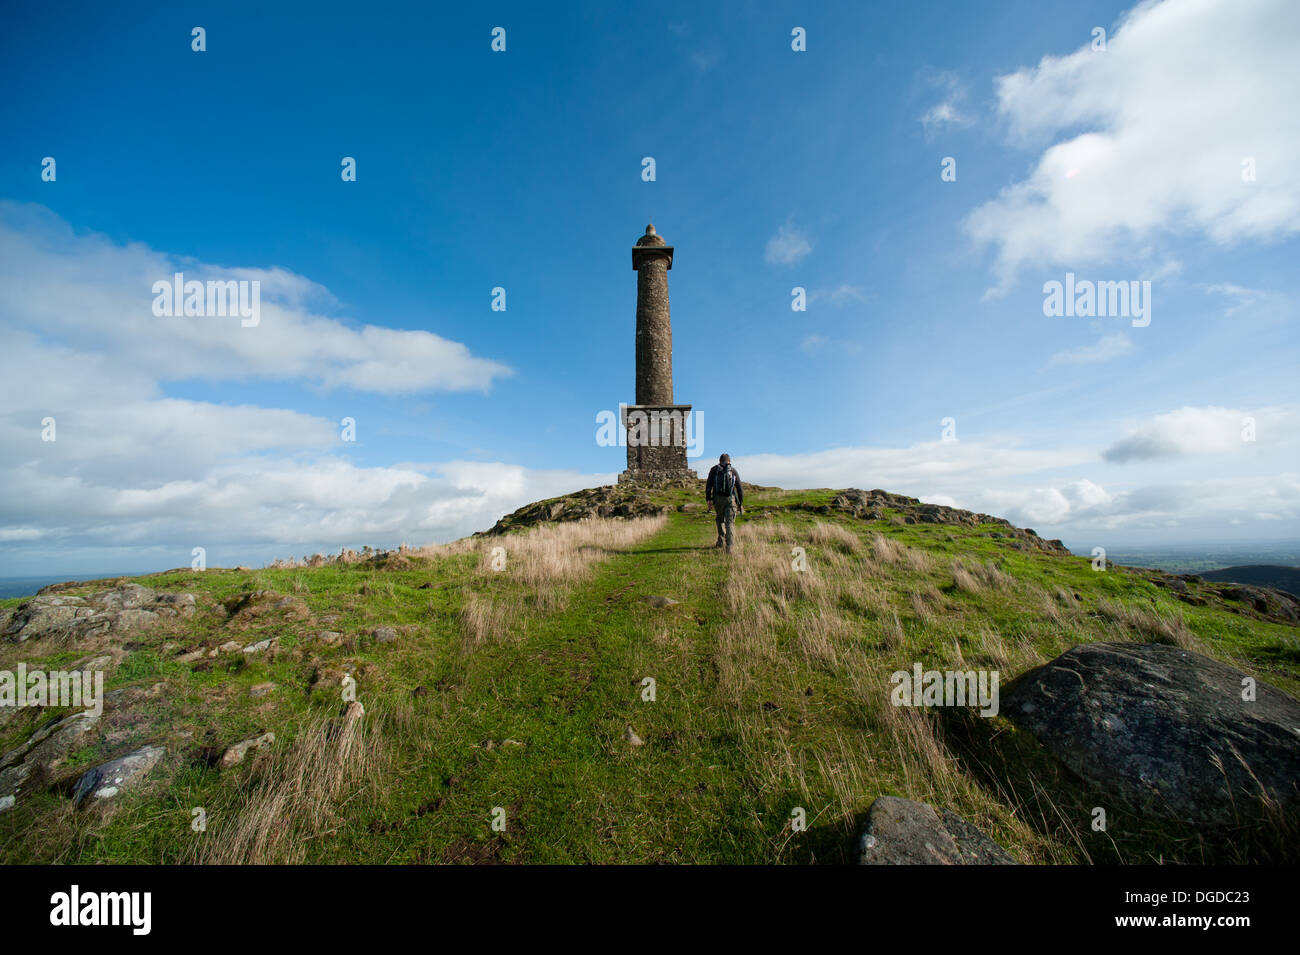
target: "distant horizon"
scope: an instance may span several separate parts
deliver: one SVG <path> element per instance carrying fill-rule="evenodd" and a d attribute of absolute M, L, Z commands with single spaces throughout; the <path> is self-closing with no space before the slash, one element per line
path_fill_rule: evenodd
<path fill-rule="evenodd" d="M 1149 555 L 1163 557 L 1209 557 L 1272 548 L 1288 555 L 1279 566 L 1300 566 L 1300 538 L 1261 539 L 1251 540 L 1222 539 L 1154 544 L 1117 544 L 1107 548 L 1108 556 L 1115 559 L 1128 555 Z M 60 582 L 56 579 L 103 579 L 117 577 L 141 577 L 188 568 L 188 564 L 176 563 L 165 566 L 155 565 L 148 569 L 89 570 L 81 569 L 39 571 L 32 573 L 12 574 L 0 572 L 0 582 L 45 581 Z M 242 566 L 255 570 L 267 569 L 275 559 L 288 559 L 289 555 L 283 552 L 279 557 L 261 561 L 245 561 L 229 563 L 208 563 L 207 570 L 232 569 Z M 1088 556 L 1095 544 L 1062 539 L 1062 543 L 1076 556 Z M 319 554 L 325 556 L 338 555 L 340 547 L 327 551 L 314 551 L 292 555 L 296 560 Z M 360 553 L 365 546 L 380 550 L 395 550 L 397 546 L 382 547 L 371 545 L 348 545 L 348 550 Z M 407 543 L 411 546 L 427 546 L 435 542 Z M 1225 566 L 1239 566 L 1240 561 L 1225 562 Z M 1277 563 L 1266 559 L 1263 563 Z"/>

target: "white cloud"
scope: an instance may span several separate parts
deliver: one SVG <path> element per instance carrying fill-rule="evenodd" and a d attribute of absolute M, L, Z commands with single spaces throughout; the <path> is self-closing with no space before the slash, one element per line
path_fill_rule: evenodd
<path fill-rule="evenodd" d="M 465 346 L 427 332 L 349 325 L 312 311 L 333 301 L 326 289 L 282 269 L 222 269 L 92 235 L 79 235 L 45 209 L 0 202 L 0 324 L 6 347 L 0 400 L 0 573 L 98 571 L 188 564 L 191 547 L 204 546 L 213 565 L 326 549 L 444 540 L 490 526 L 500 515 L 533 500 L 608 481 L 610 476 L 531 470 L 505 463 L 447 462 L 424 467 L 364 467 L 343 458 L 339 421 L 291 409 L 259 406 L 241 383 L 223 389 L 232 399 L 222 403 L 167 396 L 161 384 L 168 380 L 278 381 L 392 394 L 410 391 L 485 389 L 509 368 L 472 355 Z M 178 270 L 192 277 L 258 278 L 263 284 L 262 322 L 258 327 L 242 328 L 238 319 L 154 317 L 152 284 Z M 55 441 L 41 440 L 45 418 L 54 418 Z"/>
<path fill-rule="evenodd" d="M 940 100 L 924 112 L 919 118 L 928 138 L 948 127 L 964 128 L 973 125 L 974 119 L 965 111 L 966 91 L 954 74 L 945 72 L 932 75 L 925 84 L 939 93 Z"/>
<path fill-rule="evenodd" d="M 1162 436 L 1172 435 L 1176 452 L 1230 450 L 1223 424 L 1236 421 L 1230 437 L 1254 473 L 1202 476 L 1192 481 L 1177 464 L 1160 473 L 1102 460 L 1094 449 L 1083 447 L 1025 447 L 994 438 L 977 441 L 931 442 L 900 448 L 845 448 L 796 455 L 732 454 L 746 481 L 789 488 L 881 488 L 930 502 L 994 515 L 1048 535 L 1087 540 L 1103 534 L 1108 541 L 1168 539 L 1173 535 L 1219 538 L 1225 525 L 1236 525 L 1239 534 L 1294 534 L 1300 517 L 1300 476 L 1285 468 L 1285 462 L 1294 461 L 1293 410 L 1263 409 L 1254 413 L 1260 427 L 1260 445 L 1241 452 L 1239 412 L 1211 408 L 1185 409 L 1150 419 L 1147 431 L 1136 432 L 1160 446 Z M 1278 462 L 1284 465 L 1276 475 L 1258 473 Z"/>
<path fill-rule="evenodd" d="M 831 289 L 821 288 L 813 289 L 809 294 L 809 302 L 816 302 L 825 301 L 836 307 L 842 307 L 853 303 L 864 304 L 868 302 L 869 297 L 865 289 L 860 286 L 843 283 Z"/>
<path fill-rule="evenodd" d="M 1090 514 L 1095 517 L 1113 505 L 1115 499 L 1104 487 L 1086 479 L 1080 479 L 1053 486 L 1040 486 L 1017 489 L 989 489 L 979 499 L 995 513 L 1021 526 L 1052 527 L 1075 522 Z"/>
<path fill-rule="evenodd" d="M 24 547 L 21 567 L 50 557 L 96 569 L 152 561 L 157 567 L 188 565 L 192 547 L 205 547 L 210 565 L 232 565 L 258 553 L 266 560 L 371 545 L 381 547 L 451 540 L 490 526 L 505 513 L 532 501 L 613 481 L 613 475 L 588 475 L 570 471 L 537 471 L 501 462 L 448 462 L 418 470 L 399 467 L 359 467 L 336 458 L 324 457 L 308 461 L 232 459 L 196 476 L 148 486 L 121 485 L 71 474 L 54 477 L 33 465 L 0 470 L 0 491 L 8 503 L 0 542 L 42 541 L 43 548 Z M 6 565 L 13 559 L 0 551 Z"/>
<path fill-rule="evenodd" d="M 1300 88 L 1300 7 L 1289 0 L 1199 0 L 1181 3 L 1142 2 L 1126 15 L 1101 53 L 1086 46 L 1069 56 L 1045 56 L 1037 66 L 998 78 L 999 111 L 1015 135 L 1028 143 L 1064 134 L 1071 137 L 1048 147 L 1027 179 L 1008 188 L 969 215 L 964 227 L 975 240 L 995 246 L 999 292 L 1008 289 L 1021 268 L 1049 264 L 1101 263 L 1140 253 L 1146 243 L 1173 234 L 1203 234 L 1220 243 L 1282 238 L 1300 229 L 1300 111 L 1294 107 Z M 1243 183 L 1243 159 L 1254 160 L 1257 180 Z"/>
<path fill-rule="evenodd" d="M 390 329 L 373 325 L 354 326 L 316 313 L 312 306 L 332 305 L 332 295 L 311 281 L 282 269 L 228 268 L 164 255 L 139 244 L 119 245 L 99 235 L 78 235 L 62 220 L 42 207 L 0 201 L 0 320 L 10 332 L 28 331 L 46 340 L 69 345 L 157 380 L 258 378 L 308 381 L 325 388 L 345 387 L 391 395 L 432 390 L 485 390 L 512 371 L 502 363 L 473 356 L 465 345 L 427 331 Z M 260 280 L 262 305 L 259 325 L 242 328 L 239 318 L 157 317 L 153 314 L 153 282 L 171 280 L 176 271 L 197 280 Z"/>
<path fill-rule="evenodd" d="M 812 247 L 806 235 L 788 223 L 781 225 L 776 235 L 769 239 L 765 248 L 765 261 L 769 264 L 792 265 L 808 256 L 812 252 Z"/>
<path fill-rule="evenodd" d="M 932 107 L 919 119 L 927 129 L 949 124 L 969 125 L 970 120 L 961 115 L 953 103 L 949 102 L 944 102 Z"/>
<path fill-rule="evenodd" d="M 1123 333 L 1114 333 L 1103 337 L 1095 344 L 1056 353 L 1048 361 L 1049 367 L 1065 364 L 1084 364 L 1104 362 L 1130 354 L 1133 349 L 1132 341 Z"/>
<path fill-rule="evenodd" d="M 1230 283 L 1217 283 L 1201 286 L 1209 294 L 1223 296 L 1232 302 L 1224 311 L 1224 316 L 1230 316 L 1254 304 L 1264 296 L 1261 292 Z"/>
<path fill-rule="evenodd" d="M 1291 410 L 1269 408 L 1250 411 L 1212 407 L 1186 407 L 1156 416 L 1134 428 L 1103 452 L 1104 460 L 1116 463 L 1209 454 L 1245 454 L 1262 441 L 1276 447 L 1281 440 L 1290 443 L 1296 415 Z M 1254 441 L 1242 440 L 1247 418 L 1253 421 Z"/>
<path fill-rule="evenodd" d="M 1095 454 L 1085 449 L 1030 450 L 989 442 L 964 441 L 952 442 L 934 441 L 901 448 L 871 448 L 849 447 L 797 455 L 757 454 L 744 457 L 744 479 L 761 484 L 793 488 L 826 487 L 870 487 L 910 494 L 952 493 L 955 486 L 964 486 L 968 477 L 977 474 L 990 480 L 1081 464 L 1095 459 Z"/>

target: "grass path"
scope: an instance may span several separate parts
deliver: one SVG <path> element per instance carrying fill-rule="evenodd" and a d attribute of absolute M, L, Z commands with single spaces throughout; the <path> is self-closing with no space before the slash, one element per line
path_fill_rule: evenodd
<path fill-rule="evenodd" d="M 426 777 L 428 802 L 439 809 L 402 826 L 402 852 L 410 859 L 466 856 L 538 862 L 702 861 L 708 859 L 754 862 L 754 840 L 736 831 L 762 824 L 755 799 L 746 797 L 741 757 L 732 737 L 734 715 L 720 711 L 713 689 L 713 636 L 721 616 L 718 596 L 728 558 L 712 549 L 712 525 L 707 516 L 676 515 L 661 533 L 600 563 L 592 579 L 575 590 L 564 609 L 531 621 L 519 643 L 471 652 L 454 737 L 478 740 L 478 750 L 436 758 Z M 638 599 L 652 594 L 679 600 L 676 606 L 657 609 Z M 504 832 L 491 831 L 492 811 L 499 806 L 506 810 Z M 655 701 L 644 701 L 646 677 L 655 679 Z M 645 743 L 636 747 L 626 737 L 629 726 Z"/>

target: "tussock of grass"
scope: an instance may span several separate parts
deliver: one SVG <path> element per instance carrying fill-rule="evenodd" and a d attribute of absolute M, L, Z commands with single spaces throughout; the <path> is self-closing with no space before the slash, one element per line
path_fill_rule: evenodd
<path fill-rule="evenodd" d="M 484 554 L 477 571 L 481 574 L 504 573 L 509 579 L 531 590 L 538 590 L 559 585 L 571 585 L 587 577 L 592 567 L 613 552 L 631 547 L 662 529 L 668 519 L 663 516 L 628 520 L 597 518 L 568 523 L 538 526 L 522 534 L 479 539 L 479 548 Z"/>
<path fill-rule="evenodd" d="M 229 807 L 214 808 L 207 831 L 190 841 L 191 862 L 232 865 L 305 862 L 312 842 L 330 836 L 347 804 L 359 799 L 377 800 L 379 781 L 392 770 L 384 745 L 381 718 L 374 712 L 356 718 L 313 719 L 287 747 L 271 747 L 257 753 Z"/>
<path fill-rule="evenodd" d="M 458 548 L 457 552 L 477 554 L 476 577 L 514 585 L 508 592 L 469 593 L 460 611 L 461 628 L 468 646 L 513 640 L 519 635 L 514 632 L 523 605 L 549 614 L 564 608 L 568 590 L 589 576 L 593 568 L 612 553 L 634 546 L 665 527 L 666 516 L 631 519 L 598 518 L 534 527 L 523 533 L 473 539 L 473 546 Z"/>
<path fill-rule="evenodd" d="M 1123 639 L 1135 638 L 1142 642 L 1166 644 L 1201 653 L 1206 653 L 1206 645 L 1189 630 L 1182 616 L 1177 614 L 1163 614 L 1156 610 L 1132 604 L 1121 604 L 1111 600 L 1102 600 L 1098 605 L 1098 614 L 1105 620 L 1117 625 L 1116 637 Z"/>
<path fill-rule="evenodd" d="M 989 591 L 1005 590 L 1013 585 L 1014 579 L 1003 571 L 991 560 L 969 565 L 961 560 L 955 560 L 950 564 L 954 587 L 959 591 L 970 594 L 980 594 Z"/>
<path fill-rule="evenodd" d="M 467 646 L 478 646 L 488 643 L 498 643 L 510 640 L 514 634 L 513 628 L 518 618 L 517 605 L 512 602 L 472 592 L 465 599 L 460 611 L 461 628 Z"/>
<path fill-rule="evenodd" d="M 872 538 L 871 546 L 873 555 L 877 561 L 886 564 L 896 563 L 900 558 L 902 546 L 891 539 L 876 532 Z"/>
<path fill-rule="evenodd" d="M 857 554 L 863 550 L 862 540 L 857 534 L 841 525 L 819 521 L 814 523 L 809 533 L 809 540 L 816 545 L 835 547 L 846 553 Z"/>

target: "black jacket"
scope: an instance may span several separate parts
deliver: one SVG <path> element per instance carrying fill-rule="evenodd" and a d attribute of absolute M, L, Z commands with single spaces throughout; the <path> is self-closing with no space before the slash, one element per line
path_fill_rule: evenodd
<path fill-rule="evenodd" d="M 721 471 L 723 466 L 716 463 L 710 470 L 706 483 L 706 501 L 713 501 L 715 482 Z M 735 468 L 729 465 L 735 479 L 735 496 L 738 506 L 743 506 L 743 490 L 740 477 Z"/>

